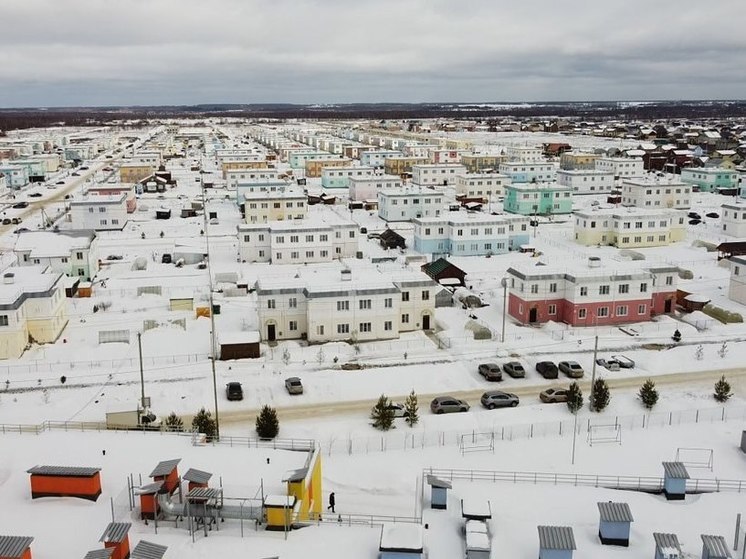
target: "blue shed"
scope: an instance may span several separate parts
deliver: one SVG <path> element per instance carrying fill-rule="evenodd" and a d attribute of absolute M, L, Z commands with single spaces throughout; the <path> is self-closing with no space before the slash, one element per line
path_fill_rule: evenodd
<path fill-rule="evenodd" d="M 387 524 L 383 525 L 381 535 L 379 549 L 379 559 L 421 559 L 423 556 L 423 529 L 421 525 L 417 524 L 398 523 L 396 524 Z"/>
<path fill-rule="evenodd" d="M 629 540 L 631 525 L 633 518 L 629 507 L 627 503 L 609 502 L 597 502 L 600 515 L 599 528 L 599 537 L 602 544 L 607 545 L 629 546 Z"/>
<path fill-rule="evenodd" d="M 431 487 L 431 509 L 447 509 L 447 493 L 452 487 L 452 483 L 447 480 L 443 480 L 432 475 L 428 474 L 426 478 L 428 483 Z"/>
<path fill-rule="evenodd" d="M 680 559 L 681 555 L 681 549 L 676 535 L 668 533 L 653 533 L 656 546 L 655 551 L 655 559 Z"/>
<path fill-rule="evenodd" d="M 728 559 L 732 557 L 724 537 L 713 535 L 701 535 L 703 546 L 701 558 L 704 559 Z"/>
<path fill-rule="evenodd" d="M 664 483 L 663 492 L 668 500 L 684 500 L 686 493 L 686 480 L 690 477 L 683 462 L 663 462 L 664 474 Z"/>
<path fill-rule="evenodd" d="M 576 548 L 573 531 L 571 527 L 557 526 L 538 526 L 539 540 L 539 559 L 572 559 L 573 552 Z"/>

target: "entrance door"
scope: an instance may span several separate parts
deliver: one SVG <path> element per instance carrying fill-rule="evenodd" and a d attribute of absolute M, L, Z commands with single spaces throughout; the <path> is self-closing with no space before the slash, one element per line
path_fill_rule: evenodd
<path fill-rule="evenodd" d="M 276 325 L 272 324 L 268 324 L 270 325 L 267 325 L 267 337 L 268 341 L 275 341 L 276 339 Z"/>
<path fill-rule="evenodd" d="M 530 309 L 529 316 L 529 323 L 533 323 L 537 322 L 538 318 L 538 309 L 534 307 Z"/>
<path fill-rule="evenodd" d="M 672 299 L 666 299 L 664 305 L 664 313 L 668 313 L 672 312 Z"/>
<path fill-rule="evenodd" d="M 429 330 L 430 328 L 430 315 L 426 314 L 424 315 L 423 316 L 423 329 L 425 330 Z"/>

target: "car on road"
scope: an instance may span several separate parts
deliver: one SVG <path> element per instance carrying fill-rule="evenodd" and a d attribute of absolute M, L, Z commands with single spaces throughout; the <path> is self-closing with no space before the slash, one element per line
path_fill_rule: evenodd
<path fill-rule="evenodd" d="M 461 412 L 467 412 L 470 408 L 469 404 L 465 401 L 451 396 L 440 396 L 432 400 L 430 404 L 430 408 L 433 413 L 438 414 Z"/>
<path fill-rule="evenodd" d="M 558 370 L 557 366 L 554 362 L 550 361 L 541 361 L 536 364 L 536 370 L 543 378 L 548 379 L 554 379 L 558 378 Z"/>
<path fill-rule="evenodd" d="M 498 364 L 492 363 L 483 363 L 478 366 L 478 370 L 479 374 L 483 376 L 487 381 L 502 381 L 502 373 Z"/>
<path fill-rule="evenodd" d="M 555 386 L 546 389 L 539 394 L 540 400 L 544 403 L 554 403 L 567 402 L 568 398 L 568 389 L 564 387 Z"/>
<path fill-rule="evenodd" d="M 24 232 L 28 232 L 30 230 L 27 228 L 23 227 L 18 229 L 17 228 L 14 232 L 15 234 L 19 234 Z"/>
<path fill-rule="evenodd" d="M 41 193 L 37 192 L 33 192 L 28 194 L 29 197 L 38 198 L 36 197 L 41 197 L 44 195 Z"/>
<path fill-rule="evenodd" d="M 482 394 L 480 401 L 483 407 L 491 410 L 492 409 L 503 407 L 516 407 L 519 403 L 519 397 L 514 394 L 496 390 L 494 391 L 487 391 Z"/>
<path fill-rule="evenodd" d="M 243 400 L 243 391 L 242 386 L 240 382 L 230 382 L 226 384 L 226 396 L 229 401 L 239 400 Z"/>
<path fill-rule="evenodd" d="M 558 365 L 559 371 L 563 372 L 567 376 L 571 378 L 580 378 L 584 376 L 584 371 L 581 365 L 575 361 L 561 361 Z"/>
<path fill-rule="evenodd" d="M 611 358 L 619 364 L 621 368 L 625 368 L 630 369 L 635 367 L 635 361 L 623 355 L 612 355 Z"/>
<path fill-rule="evenodd" d="M 710 212 L 706 214 L 706 217 L 715 219 L 720 217 L 718 213 L 716 212 Z"/>
<path fill-rule="evenodd" d="M 74 172 L 70 175 L 76 177 L 80 176 L 80 174 L 76 172 Z"/>
<path fill-rule="evenodd" d="M 604 367 L 610 371 L 619 371 L 621 368 L 620 363 L 612 358 L 611 359 L 599 358 L 596 361 L 597 365 Z"/>
<path fill-rule="evenodd" d="M 54 183 L 57 185 L 64 185 L 65 183 L 65 181 L 61 180 Z"/>
<path fill-rule="evenodd" d="M 688 212 L 688 217 L 691 219 L 696 219 L 701 220 L 701 216 L 698 213 L 694 212 Z"/>
<path fill-rule="evenodd" d="M 285 380 L 285 387 L 288 393 L 292 395 L 296 395 L 303 394 L 303 386 L 300 378 L 296 377 L 290 377 Z"/>
<path fill-rule="evenodd" d="M 87 170 L 90 168 L 87 166 L 82 166 L 78 169 L 83 170 Z"/>
<path fill-rule="evenodd" d="M 12 220 L 9 218 L 4 218 L 2 221 L 2 225 L 8 225 L 12 224 Z"/>
<path fill-rule="evenodd" d="M 12 208 L 17 209 L 23 209 L 28 207 L 29 205 L 30 204 L 26 201 L 21 201 L 23 202 L 18 202 L 12 205 Z"/>
<path fill-rule="evenodd" d="M 521 363 L 517 361 L 511 361 L 503 364 L 503 371 L 509 375 L 513 378 L 525 378 L 526 374 L 525 370 Z"/>

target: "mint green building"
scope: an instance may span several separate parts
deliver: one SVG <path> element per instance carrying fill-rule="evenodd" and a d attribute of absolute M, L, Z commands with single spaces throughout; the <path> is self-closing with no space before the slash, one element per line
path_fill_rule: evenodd
<path fill-rule="evenodd" d="M 738 187 L 738 173 L 733 170 L 720 167 L 714 167 L 710 168 L 683 168 L 681 171 L 681 181 L 698 187 L 700 192 L 716 192 L 722 189 L 732 189 Z"/>
<path fill-rule="evenodd" d="M 505 212 L 528 216 L 533 215 L 545 215 L 568 214 L 572 213 L 573 199 L 573 188 L 555 183 L 515 183 L 505 186 L 505 199 L 503 205 Z"/>

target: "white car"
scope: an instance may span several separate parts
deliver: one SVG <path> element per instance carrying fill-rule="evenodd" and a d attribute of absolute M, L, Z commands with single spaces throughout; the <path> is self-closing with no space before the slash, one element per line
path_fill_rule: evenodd
<path fill-rule="evenodd" d="M 393 417 L 398 418 L 407 417 L 407 413 L 404 405 L 399 403 L 393 403 L 393 402 L 389 404 L 388 409 L 393 411 Z"/>

